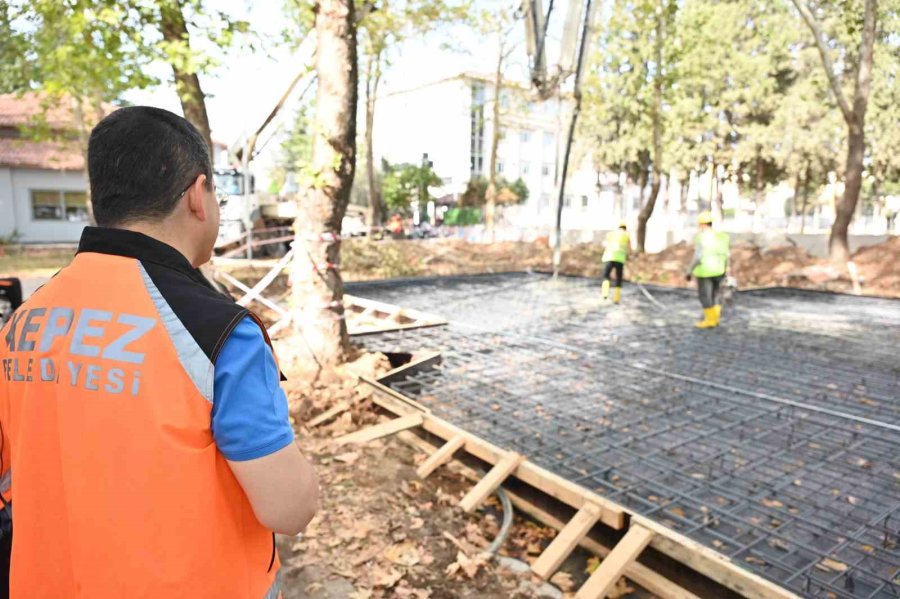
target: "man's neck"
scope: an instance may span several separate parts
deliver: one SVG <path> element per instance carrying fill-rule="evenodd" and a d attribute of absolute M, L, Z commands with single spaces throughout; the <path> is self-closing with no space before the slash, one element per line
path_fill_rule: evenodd
<path fill-rule="evenodd" d="M 188 240 L 189 236 L 180 235 L 177 228 L 163 220 L 162 222 L 137 222 L 121 225 L 119 228 L 143 234 L 168 245 L 175 249 L 185 257 L 192 266 L 197 267 L 196 260 L 196 254 L 192 249 Z"/>

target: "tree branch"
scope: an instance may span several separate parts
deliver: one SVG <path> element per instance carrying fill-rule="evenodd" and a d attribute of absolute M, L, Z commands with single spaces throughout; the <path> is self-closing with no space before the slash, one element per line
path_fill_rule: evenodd
<path fill-rule="evenodd" d="M 853 112 L 861 126 L 864 121 L 871 85 L 874 45 L 876 34 L 877 0 L 865 0 L 863 31 L 863 35 L 860 47 L 859 65 L 854 92 L 854 101 Z"/>
<path fill-rule="evenodd" d="M 835 72 L 834 66 L 829 55 L 828 51 L 821 28 L 807 5 L 805 0 L 791 0 L 812 32 L 823 63 L 824 68 L 833 93 L 845 120 L 848 125 L 853 123 L 855 119 L 855 115 L 851 110 L 841 89 L 840 82 Z"/>

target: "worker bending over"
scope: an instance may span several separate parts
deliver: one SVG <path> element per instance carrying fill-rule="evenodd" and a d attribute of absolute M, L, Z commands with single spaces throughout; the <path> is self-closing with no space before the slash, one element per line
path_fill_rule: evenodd
<path fill-rule="evenodd" d="M 296 446 L 280 374 L 265 328 L 255 316 L 214 289 L 195 269 L 210 259 L 220 223 L 208 147 L 189 121 L 164 110 L 142 106 L 117 109 L 93 128 L 88 144 L 88 172 L 96 227 L 85 227 L 75 259 L 18 308 L 0 334 L 0 420 L 2 439 L 0 486 L 4 510 L 14 518 L 9 592 L 13 599 L 75 598 L 258 599 L 280 597 L 279 564 L 273 532 L 296 536 L 316 512 L 318 486 L 313 468 Z"/>
<path fill-rule="evenodd" d="M 696 327 L 704 329 L 718 326 L 721 314 L 720 291 L 721 285 L 728 269 L 730 238 L 727 233 L 714 231 L 712 227 L 712 217 L 710 212 L 706 211 L 699 214 L 698 221 L 700 230 L 695 239 L 695 252 L 693 261 L 685 275 L 689 282 L 693 276 L 697 279 L 697 285 L 699 297 L 703 310 L 703 319 L 695 324 Z"/>
<path fill-rule="evenodd" d="M 604 264 L 602 288 L 602 296 L 605 301 L 609 295 L 611 274 L 615 272 L 616 277 L 614 282 L 613 299 L 614 303 L 618 304 L 620 300 L 624 266 L 630 249 L 630 238 L 626 229 L 626 223 L 623 219 L 619 224 L 617 230 L 611 231 L 606 235 L 602 260 Z"/>

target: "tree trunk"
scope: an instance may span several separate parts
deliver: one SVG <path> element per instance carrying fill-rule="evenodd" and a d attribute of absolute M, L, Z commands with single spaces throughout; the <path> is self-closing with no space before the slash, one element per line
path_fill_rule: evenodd
<path fill-rule="evenodd" d="M 724 222 L 724 214 L 723 191 L 723 184 L 724 177 L 718 176 L 718 169 L 717 169 L 715 178 L 716 182 L 715 205 L 715 211 L 718 217 L 720 223 Z"/>
<path fill-rule="evenodd" d="M 661 2 L 658 8 L 655 36 L 654 101 L 652 109 L 653 147 L 653 163 L 651 191 L 647 200 L 643 205 L 638 216 L 637 241 L 637 251 L 641 254 L 645 252 L 645 247 L 647 223 L 652 214 L 661 188 L 662 157 L 662 95 L 663 91 L 662 68 L 662 50 L 664 30 L 664 8 Z"/>
<path fill-rule="evenodd" d="M 794 186 L 794 193 L 791 204 L 791 218 L 796 219 L 798 212 L 798 201 L 801 188 L 801 173 L 799 170 L 796 174 Z"/>
<path fill-rule="evenodd" d="M 808 159 L 807 161 L 803 184 L 803 196 L 801 214 L 801 227 L 800 232 L 802 235 L 805 231 L 805 225 L 808 208 L 809 190 L 811 171 L 811 163 Z"/>
<path fill-rule="evenodd" d="M 764 183 L 764 164 L 761 155 L 761 148 L 757 147 L 755 182 L 754 205 L 754 214 L 755 214 L 763 200 Z"/>
<path fill-rule="evenodd" d="M 316 60 L 317 86 L 315 135 L 312 164 L 315 175 L 313 183 L 299 203 L 299 212 L 294 226 L 296 233 L 292 271 L 293 326 L 302 335 L 306 345 L 320 369 L 333 367 L 346 359 L 349 343 L 343 305 L 343 285 L 340 273 L 340 233 L 354 175 L 356 154 L 357 66 L 356 29 L 353 0 L 317 0 L 315 8 L 317 43 Z"/>
<path fill-rule="evenodd" d="M 848 129 L 848 149 L 845 173 L 845 189 L 843 195 L 835 204 L 835 220 L 831 230 L 829 242 L 829 251 L 830 257 L 835 263 L 843 264 L 847 262 L 850 256 L 848 237 L 848 229 L 857 205 L 862 182 L 863 161 L 865 150 L 865 141 L 862 127 L 853 123 Z"/>
<path fill-rule="evenodd" d="M 367 62 L 366 77 L 366 131 L 365 135 L 366 151 L 366 171 L 368 195 L 368 201 L 370 212 L 370 235 L 383 224 L 383 217 L 381 207 L 381 195 L 380 190 L 376 189 L 373 147 L 373 133 L 377 90 L 381 75 L 381 51 L 370 54 Z"/>
<path fill-rule="evenodd" d="M 205 102 L 205 96 L 201 88 L 198 76 L 195 71 L 185 68 L 186 61 L 180 63 L 176 61 L 171 64 L 175 80 L 176 88 L 185 118 L 197 128 L 209 148 L 211 160 L 213 159 L 213 147 L 209 122 Z M 172 0 L 160 3 L 161 19 L 161 32 L 165 41 L 176 44 L 181 44 L 189 48 L 189 34 L 185 23 L 180 0 Z"/>
<path fill-rule="evenodd" d="M 822 53 L 824 66 L 848 127 L 848 142 L 845 172 L 845 189 L 842 198 L 836 203 L 835 210 L 836 214 L 829 241 L 829 253 L 832 261 L 841 264 L 847 263 L 850 256 L 848 237 L 848 229 L 857 205 L 862 182 L 863 163 L 865 152 L 865 120 L 871 85 L 875 37 L 877 28 L 877 0 L 865 0 L 863 24 L 854 92 L 852 110 L 848 110 L 839 86 L 836 81 L 818 32 L 813 21 L 809 21 Z"/>
<path fill-rule="evenodd" d="M 685 214 L 687 211 L 687 206 L 689 193 L 690 179 L 690 173 L 689 171 L 683 179 L 679 180 L 679 188 L 680 204 L 678 210 L 680 214 Z"/>
<path fill-rule="evenodd" d="M 485 193 L 486 204 L 485 209 L 485 224 L 488 235 L 493 243 L 495 233 L 494 228 L 496 209 L 497 188 L 496 183 L 497 154 L 501 130 L 500 113 L 502 86 L 502 73 L 504 57 L 504 46 L 501 41 L 496 66 L 494 84 L 494 94 L 491 148 L 487 189 Z"/>

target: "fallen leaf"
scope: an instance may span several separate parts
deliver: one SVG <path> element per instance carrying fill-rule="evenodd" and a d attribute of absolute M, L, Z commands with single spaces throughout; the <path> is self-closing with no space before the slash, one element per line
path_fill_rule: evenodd
<path fill-rule="evenodd" d="M 559 571 L 550 578 L 549 582 L 557 587 L 564 592 L 570 592 L 575 586 L 574 581 L 569 573 L 563 571 Z"/>
<path fill-rule="evenodd" d="M 389 588 L 393 586 L 403 577 L 402 573 L 393 568 L 385 569 L 376 565 L 372 577 L 374 586 L 379 587 L 384 587 Z"/>
<path fill-rule="evenodd" d="M 594 573 L 594 572 L 599 566 L 601 562 L 600 558 L 595 556 L 591 556 L 587 561 L 587 565 L 585 569 L 585 572 L 590 575 Z"/>
<path fill-rule="evenodd" d="M 761 503 L 767 507 L 774 508 L 778 508 L 783 507 L 783 503 L 776 499 L 770 498 L 764 498 Z"/>
<path fill-rule="evenodd" d="M 344 453 L 334 456 L 334 459 L 337 461 L 348 464 L 352 464 L 356 462 L 360 456 L 360 452 L 348 452 Z"/>
<path fill-rule="evenodd" d="M 332 568 L 332 572 L 337 575 L 349 580 L 353 580 L 357 578 L 359 574 L 351 570 L 344 569 L 340 569 Z"/>
<path fill-rule="evenodd" d="M 400 543 L 395 544 L 389 547 L 384 550 L 384 556 L 390 561 L 396 564 L 408 567 L 414 566 L 420 562 L 419 550 L 415 542 L 411 540 L 407 540 Z"/>
<path fill-rule="evenodd" d="M 305 587 L 304 591 L 306 595 L 311 595 L 315 593 L 323 587 L 322 583 L 315 582 L 310 584 Z"/>
<path fill-rule="evenodd" d="M 371 589 L 356 589 L 352 594 L 348 595 L 348 599 L 370 599 L 373 597 L 373 593 Z"/>
<path fill-rule="evenodd" d="M 668 511 L 674 515 L 683 518 L 686 516 L 684 509 L 678 506 L 677 506 L 670 508 Z"/>
<path fill-rule="evenodd" d="M 416 530 L 421 529 L 424 525 L 424 520 L 421 518 L 413 518 L 409 526 L 410 530 Z"/>
<path fill-rule="evenodd" d="M 872 466 L 872 462 L 864 458 L 859 458 L 855 461 L 855 465 L 862 468 L 867 469 L 871 468 Z"/>
<path fill-rule="evenodd" d="M 766 561 L 760 558 L 753 556 L 748 556 L 744 558 L 746 562 L 759 565 L 766 565 Z"/>
<path fill-rule="evenodd" d="M 618 599 L 632 594 L 636 590 L 629 585 L 625 577 L 621 577 L 616 583 L 614 587 L 608 592 L 607 597 L 609 599 Z"/>
<path fill-rule="evenodd" d="M 381 546 L 373 546 L 368 549 L 364 552 L 358 556 L 352 561 L 352 565 L 357 567 L 373 559 L 382 553 L 383 549 Z"/>
<path fill-rule="evenodd" d="M 849 496 L 848 495 L 847 500 L 851 505 L 859 505 L 861 502 L 861 500 L 853 496 Z"/>
<path fill-rule="evenodd" d="M 847 565 L 839 561 L 829 558 L 825 558 L 815 566 L 819 567 L 817 568 L 827 571 L 832 571 L 841 573 L 846 571 L 849 567 Z"/>

